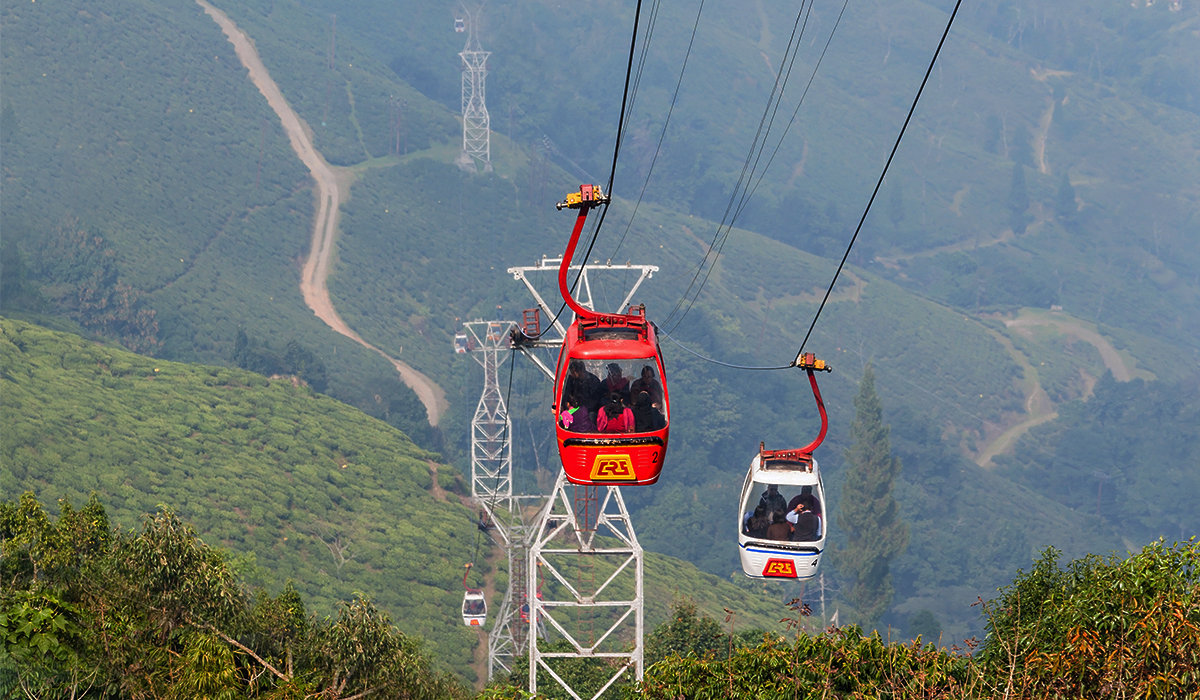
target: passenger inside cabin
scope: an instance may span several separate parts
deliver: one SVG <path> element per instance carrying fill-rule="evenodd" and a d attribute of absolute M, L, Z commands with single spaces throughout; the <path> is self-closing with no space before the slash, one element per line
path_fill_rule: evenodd
<path fill-rule="evenodd" d="M 623 371 L 619 363 L 613 362 L 607 365 L 608 373 L 603 383 L 603 389 L 606 395 L 616 392 L 621 394 L 622 400 L 627 403 L 629 402 L 630 394 L 629 380 L 623 376 Z"/>
<path fill-rule="evenodd" d="M 794 510 L 797 504 L 803 503 L 806 510 L 814 513 L 819 516 L 822 512 L 820 502 L 812 492 L 813 488 L 810 484 L 801 487 L 801 493 L 792 498 L 788 504 L 789 511 Z"/>
<path fill-rule="evenodd" d="M 468 598 L 464 604 L 464 614 L 468 616 L 477 616 L 485 614 L 486 609 L 485 600 L 473 598 Z"/>
<path fill-rule="evenodd" d="M 771 515 L 771 522 L 766 531 L 766 538 L 770 540 L 779 541 L 788 541 L 791 537 L 792 527 L 788 522 L 782 510 L 774 510 Z"/>
<path fill-rule="evenodd" d="M 632 408 L 635 424 L 635 432 L 641 433 L 660 430 L 666 426 L 666 421 L 664 417 L 652 403 L 649 392 L 643 391 L 635 394 L 634 404 Z"/>
<path fill-rule="evenodd" d="M 613 391 L 609 396 L 607 402 L 597 414 L 596 425 L 600 433 L 623 433 L 632 432 L 635 427 L 635 420 L 632 410 L 624 405 L 621 394 Z"/>
<path fill-rule="evenodd" d="M 813 513 L 807 511 L 799 515 L 798 522 L 794 525 L 793 541 L 798 541 L 809 542 L 821 539 L 821 525 L 819 516 Z"/>
<path fill-rule="evenodd" d="M 750 537 L 759 539 L 763 539 L 767 537 L 767 530 L 770 525 L 769 513 L 764 505 L 760 505 L 755 508 L 754 513 L 747 513 L 744 519 L 744 526 L 745 534 Z"/>
<path fill-rule="evenodd" d="M 787 510 L 787 501 L 778 491 L 778 484 L 769 484 L 766 491 L 760 496 L 760 505 L 766 506 L 768 512 L 783 511 Z"/>
<path fill-rule="evenodd" d="M 564 429 L 574 432 L 592 433 L 597 432 L 595 421 L 589 409 L 581 404 L 577 396 L 571 395 L 566 398 L 566 409 L 560 415 Z"/>
<path fill-rule="evenodd" d="M 654 369 L 648 365 L 644 365 L 641 371 L 640 377 L 631 384 L 630 389 L 631 395 L 635 397 L 642 392 L 647 392 L 650 396 L 652 404 L 661 405 L 663 394 L 661 385 L 655 377 Z"/>
<path fill-rule="evenodd" d="M 794 541 L 814 541 L 819 539 L 820 522 L 818 516 L 810 511 L 806 510 L 802 504 L 797 506 L 798 510 L 788 514 L 787 519 L 794 524 L 792 539 Z"/>
<path fill-rule="evenodd" d="M 587 370 L 582 360 L 571 360 L 568 369 L 568 375 L 564 382 L 562 395 L 564 399 L 564 404 L 559 410 L 565 410 L 565 397 L 573 395 L 577 397 L 581 403 L 580 405 L 587 408 L 593 413 L 603 404 L 604 395 L 602 383 L 596 375 Z"/>

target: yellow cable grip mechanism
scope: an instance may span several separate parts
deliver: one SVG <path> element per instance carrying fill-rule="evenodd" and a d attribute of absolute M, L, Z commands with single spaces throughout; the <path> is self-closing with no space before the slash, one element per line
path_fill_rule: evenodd
<path fill-rule="evenodd" d="M 600 185 L 582 184 L 578 192 L 569 193 L 564 201 L 555 204 L 557 210 L 589 208 L 609 203 L 610 197 L 604 194 Z"/>

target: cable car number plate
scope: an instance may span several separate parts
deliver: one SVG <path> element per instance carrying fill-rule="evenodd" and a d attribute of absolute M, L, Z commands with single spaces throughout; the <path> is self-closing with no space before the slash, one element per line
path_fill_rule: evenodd
<path fill-rule="evenodd" d="M 767 577 L 776 577 L 797 578 L 797 574 L 794 562 L 790 559 L 769 559 L 763 569 L 762 576 Z"/>
<path fill-rule="evenodd" d="M 590 476 L 592 480 L 632 481 L 636 478 L 631 457 L 624 454 L 601 454 L 596 456 Z"/>

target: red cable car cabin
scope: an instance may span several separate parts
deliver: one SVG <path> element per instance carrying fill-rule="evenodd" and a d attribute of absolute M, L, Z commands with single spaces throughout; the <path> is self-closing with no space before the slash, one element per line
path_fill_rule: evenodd
<path fill-rule="evenodd" d="M 559 270 L 560 293 L 577 316 L 568 328 L 558 360 L 554 404 L 558 450 L 567 479 L 573 483 L 587 485 L 650 485 L 659 479 L 668 441 L 669 405 L 664 369 L 655 327 L 646 320 L 644 306 L 632 307 L 627 314 L 602 314 L 583 307 L 572 298 L 567 283 L 567 274 L 588 210 L 609 200 L 596 185 L 582 185 L 580 192 L 571 194 L 557 207 L 581 210 Z"/>

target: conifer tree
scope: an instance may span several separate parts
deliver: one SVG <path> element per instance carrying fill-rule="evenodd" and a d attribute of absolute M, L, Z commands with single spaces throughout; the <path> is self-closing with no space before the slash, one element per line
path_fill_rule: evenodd
<path fill-rule="evenodd" d="M 873 369 L 868 362 L 855 401 L 856 415 L 851 427 L 852 446 L 845 452 L 847 474 L 840 501 L 837 523 L 848 535 L 848 545 L 836 551 L 834 560 L 840 572 L 854 584 L 843 597 L 856 609 L 856 621 L 867 628 L 876 623 L 891 603 L 894 592 L 889 566 L 890 561 L 904 550 L 909 541 L 909 527 L 900 518 L 897 504 L 892 494 L 895 479 L 901 468 L 900 460 L 890 455 L 890 428 L 883 423 L 881 403 L 876 393 Z"/>
<path fill-rule="evenodd" d="M 1026 228 L 1030 218 L 1027 212 L 1030 204 L 1024 171 L 1024 167 L 1019 163 L 1014 163 L 1010 191 L 1007 202 L 1010 209 L 1010 222 L 1013 232 L 1018 235 L 1025 233 Z"/>
<path fill-rule="evenodd" d="M 1068 173 L 1064 170 L 1058 189 L 1055 204 L 1055 213 L 1061 219 L 1068 221 L 1074 217 L 1077 210 L 1076 197 L 1076 193 L 1074 188 L 1070 181 Z"/>
<path fill-rule="evenodd" d="M 1015 130 L 1010 156 L 1013 161 L 1020 165 L 1031 168 L 1035 167 L 1032 136 L 1027 126 L 1023 123 L 1019 123 Z"/>

